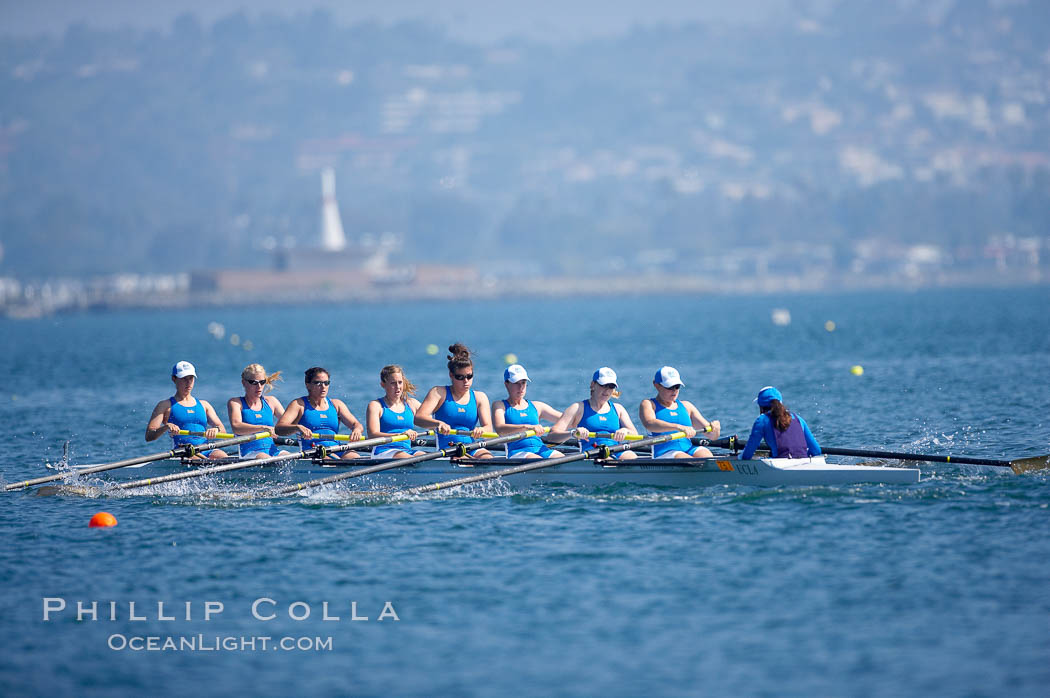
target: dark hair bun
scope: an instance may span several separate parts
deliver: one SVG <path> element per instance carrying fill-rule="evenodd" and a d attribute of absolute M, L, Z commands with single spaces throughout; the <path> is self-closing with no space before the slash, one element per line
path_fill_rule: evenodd
<path fill-rule="evenodd" d="M 466 346 L 461 343 L 456 343 L 449 346 L 447 350 L 451 353 L 447 358 L 448 360 L 463 359 L 469 359 L 471 354 L 470 350 Z"/>

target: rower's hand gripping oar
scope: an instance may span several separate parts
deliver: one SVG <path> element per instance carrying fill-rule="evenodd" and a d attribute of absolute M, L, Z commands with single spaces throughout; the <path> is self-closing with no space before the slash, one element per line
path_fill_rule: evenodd
<path fill-rule="evenodd" d="M 268 493 L 273 496 L 285 495 L 347 479 L 407 466 L 443 457 L 463 457 L 466 452 L 510 442 L 537 435 L 534 431 L 528 430 L 502 436 L 495 435 L 491 438 L 473 442 L 457 442 L 450 444 L 447 448 L 424 454 L 405 458 L 391 459 L 391 462 L 352 470 L 334 475 L 291 485 Z"/>
<path fill-rule="evenodd" d="M 421 494 L 531 471 L 552 467 L 560 464 L 589 459 L 608 459 L 613 454 L 641 447 L 658 444 L 685 437 L 685 432 L 674 432 L 669 434 L 653 437 L 643 437 L 638 440 L 613 446 L 604 445 L 575 454 L 551 459 L 537 459 L 537 462 L 507 468 L 472 476 L 439 482 L 428 485 L 402 490 L 402 494 Z"/>
<path fill-rule="evenodd" d="M 5 487 L 5 491 L 10 491 L 70 478 L 166 459 L 182 457 L 191 457 L 218 448 L 236 445 L 269 437 L 268 431 L 237 437 L 233 435 L 220 434 L 221 437 L 229 436 L 233 438 L 200 444 L 185 444 L 171 450 L 82 469 L 68 470 L 52 475 L 11 484 Z"/>

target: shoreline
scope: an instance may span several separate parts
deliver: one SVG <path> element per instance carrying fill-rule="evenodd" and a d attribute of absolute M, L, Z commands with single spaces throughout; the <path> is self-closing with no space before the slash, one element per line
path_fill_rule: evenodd
<path fill-rule="evenodd" d="M 175 309 L 203 307 L 278 305 L 287 306 L 316 302 L 381 304 L 395 302 L 541 298 L 589 297 L 609 294 L 646 296 L 664 294 L 733 296 L 876 291 L 880 290 L 915 291 L 941 289 L 999 289 L 1040 287 L 1050 284 L 1050 275 L 1044 275 L 1039 267 L 1023 270 L 1009 270 L 977 276 L 963 272 L 941 272 L 927 276 L 830 274 L 755 277 L 671 276 L 667 274 L 613 275 L 602 277 L 546 277 L 517 279 L 475 278 L 459 282 L 388 284 L 356 283 L 340 286 L 328 284 L 312 290 L 301 288 L 253 288 L 245 290 L 201 290 L 183 289 L 142 293 L 88 290 L 52 300 L 46 297 L 1 306 L 5 316 L 12 319 L 30 319 L 75 312 L 101 312 L 137 309 Z"/>

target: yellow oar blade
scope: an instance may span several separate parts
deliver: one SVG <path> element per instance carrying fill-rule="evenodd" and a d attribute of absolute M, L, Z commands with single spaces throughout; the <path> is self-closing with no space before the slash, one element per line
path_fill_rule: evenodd
<path fill-rule="evenodd" d="M 1011 468 L 1017 474 L 1050 468 L 1050 455 L 1041 455 L 1038 456 L 1014 460 L 1011 461 Z"/>

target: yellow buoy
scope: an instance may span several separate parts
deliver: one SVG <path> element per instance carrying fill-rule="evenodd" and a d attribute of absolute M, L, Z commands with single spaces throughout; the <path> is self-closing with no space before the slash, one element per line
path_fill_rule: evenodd
<path fill-rule="evenodd" d="M 836 322 L 829 320 L 824 325 L 825 330 L 828 332 L 833 332 L 836 328 Z"/>
<path fill-rule="evenodd" d="M 850 371 L 853 375 L 858 376 L 862 375 L 864 371 L 863 367 L 859 365 L 855 365 L 850 368 Z"/>
<path fill-rule="evenodd" d="M 518 363 L 518 357 L 513 353 L 508 353 L 503 357 L 505 363 L 509 365 Z"/>
<path fill-rule="evenodd" d="M 438 346 L 435 344 L 428 344 L 426 348 L 427 354 L 432 355 L 436 355 L 438 352 Z"/>

